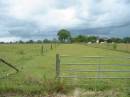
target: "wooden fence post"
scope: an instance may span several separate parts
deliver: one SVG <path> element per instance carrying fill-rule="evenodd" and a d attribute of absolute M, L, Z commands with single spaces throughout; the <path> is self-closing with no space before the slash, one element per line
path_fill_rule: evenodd
<path fill-rule="evenodd" d="M 60 77 L 60 55 L 58 54 L 56 54 L 56 78 Z"/>
<path fill-rule="evenodd" d="M 43 45 L 41 45 L 41 54 L 42 56 L 44 52 L 43 49 Z"/>
<path fill-rule="evenodd" d="M 53 47 L 52 42 L 50 48 L 52 51 Z"/>

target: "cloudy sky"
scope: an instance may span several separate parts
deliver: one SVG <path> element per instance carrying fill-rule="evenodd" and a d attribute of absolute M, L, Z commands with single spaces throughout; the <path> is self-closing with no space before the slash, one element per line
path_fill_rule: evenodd
<path fill-rule="evenodd" d="M 58 30 L 63 28 L 68 29 L 74 34 L 80 34 L 78 33 L 89 35 L 107 36 L 110 37 L 121 37 L 130 36 L 130 0 L 0 0 L 0 41 L 12 41 L 21 40 L 38 39 L 51 38 L 55 37 Z"/>

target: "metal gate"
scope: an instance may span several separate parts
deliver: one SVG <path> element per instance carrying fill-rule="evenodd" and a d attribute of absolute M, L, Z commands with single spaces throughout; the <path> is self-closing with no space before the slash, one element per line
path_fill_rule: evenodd
<path fill-rule="evenodd" d="M 71 57 L 75 58 L 74 57 L 76 56 L 62 55 L 56 54 L 56 78 L 71 78 L 88 79 L 130 79 L 130 57 L 114 56 L 89 56 L 75 57 L 77 58 L 76 60 L 80 59 L 84 60 L 88 60 L 87 61 L 86 63 L 77 63 L 79 62 L 73 63 L 67 63 L 69 62 L 63 63 L 61 62 L 62 58 L 68 58 L 70 60 Z M 64 65 L 65 66 L 71 67 L 71 70 L 70 68 L 64 69 Z M 65 72 L 69 73 L 68 75 L 64 75 L 64 73 L 67 73 Z M 89 73 L 87 74 L 81 75 L 81 73 Z M 91 63 L 89 60 L 90 58 L 92 61 Z M 73 68 L 78 67 L 75 69 Z M 92 62 L 96 61 L 95 62 L 95 63 Z"/>

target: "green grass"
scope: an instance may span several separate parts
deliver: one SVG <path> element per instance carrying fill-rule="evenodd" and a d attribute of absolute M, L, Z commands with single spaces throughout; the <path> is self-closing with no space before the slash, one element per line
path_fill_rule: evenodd
<path fill-rule="evenodd" d="M 128 42 L 127 44 L 121 43 L 118 44 L 114 43 L 106 43 L 98 44 L 94 43 L 96 44 L 89 44 L 87 45 L 93 47 L 97 48 L 101 48 L 106 49 L 119 51 L 124 52 L 130 53 L 130 44 Z"/>
<path fill-rule="evenodd" d="M 50 44 L 44 44 L 44 48 L 48 49 L 43 53 L 45 54 L 41 54 L 41 44 L 1 44 L 0 47 L 0 57 L 13 64 L 18 68 L 20 69 L 20 72 L 16 73 L 13 71 L 15 74 L 2 79 L 0 79 L 0 93 L 2 94 L 11 93 L 15 93 L 19 95 L 25 94 L 28 95 L 38 94 L 39 95 L 48 95 L 59 92 L 66 93 L 69 91 L 73 90 L 74 87 L 78 87 L 83 88 L 87 91 L 95 91 L 95 89 L 98 91 L 104 91 L 111 90 L 120 92 L 120 97 L 129 97 L 125 95 L 130 94 L 129 91 L 129 87 L 130 85 L 129 80 L 114 80 L 106 79 L 108 80 L 99 79 L 101 80 L 74 79 L 61 79 L 64 81 L 60 83 L 55 79 L 55 59 L 56 53 L 60 54 L 61 55 L 71 55 L 71 57 L 69 57 L 61 58 L 61 64 L 68 63 L 90 63 L 95 64 L 99 63 L 106 64 L 130 64 L 130 60 L 122 59 L 121 60 L 117 59 L 115 60 L 111 58 L 111 59 L 98 60 L 96 59 L 87 59 L 77 58 L 80 56 L 97 56 L 118 57 L 130 57 L 129 53 L 117 51 L 98 48 L 95 48 L 88 46 L 77 44 L 61 44 L 58 46 L 53 45 L 53 49 L 50 49 Z M 90 67 L 82 66 L 62 66 L 61 69 L 61 74 L 66 75 L 73 75 L 73 74 L 82 76 L 83 75 L 95 76 L 98 74 L 94 73 L 77 73 L 65 72 L 62 70 L 71 69 L 79 69 L 83 70 L 90 69 L 96 70 L 97 67 L 89 66 Z M 7 71 L 7 73 L 12 72 L 12 68 L 6 68 L 4 64 L 0 62 L 0 72 L 1 76 L 5 76 Z M 113 74 L 115 73 L 103 73 L 102 76 L 129 76 L 129 73 L 125 73 L 123 74 L 119 73 Z M 111 66 L 105 66 L 101 68 L 104 69 L 118 69 L 125 70 L 130 69 L 129 67 L 125 67 L 123 66 L 120 68 L 115 67 Z M 80 83 L 87 84 L 82 86 L 81 87 Z M 66 83 L 70 83 L 72 85 L 65 85 Z M 5 74 L 1 73 L 5 70 Z M 118 96 L 114 96 L 112 97 L 116 97 Z"/>

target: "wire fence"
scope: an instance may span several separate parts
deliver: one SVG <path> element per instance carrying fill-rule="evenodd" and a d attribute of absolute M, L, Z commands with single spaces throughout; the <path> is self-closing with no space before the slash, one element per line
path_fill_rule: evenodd
<path fill-rule="evenodd" d="M 0 59 L 0 79 L 8 77 L 8 76 L 13 74 L 19 72 L 19 69 L 15 67 L 15 66 L 1 58 Z"/>

